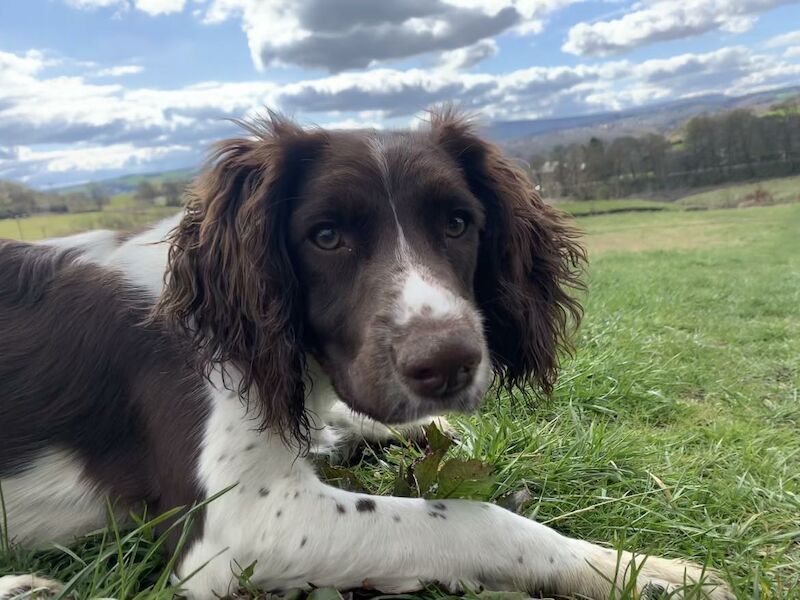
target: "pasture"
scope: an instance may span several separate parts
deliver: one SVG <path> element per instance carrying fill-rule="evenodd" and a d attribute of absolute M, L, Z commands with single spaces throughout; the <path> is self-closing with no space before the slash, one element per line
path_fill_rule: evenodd
<path fill-rule="evenodd" d="M 590 255 L 585 319 L 578 333 L 576 357 L 566 359 L 555 395 L 530 407 L 509 398 L 489 399 L 480 414 L 453 418 L 461 443 L 450 451 L 453 457 L 478 459 L 493 467 L 492 485 L 476 486 L 466 495 L 503 502 L 515 492 L 528 491 L 518 510 L 573 536 L 642 552 L 706 561 L 733 583 L 738 599 L 800 599 L 800 254 L 800 203 L 769 207 L 695 212 L 672 210 L 587 216 L 579 220 Z M 74 583 L 80 598 L 105 597 L 148 599 L 170 598 L 169 563 L 153 540 L 151 514 L 132 533 L 113 527 L 72 545 L 31 553 L 12 548 L 0 552 L 0 574 L 34 570 Z M 366 448 L 350 471 L 333 471 L 331 477 L 354 481 L 373 493 L 392 494 L 398 472 L 422 454 L 419 448 L 400 445 L 381 452 Z M 16 237 L 14 222 L 0 222 L 0 236 Z M 241 565 L 244 597 L 249 597 L 248 571 L 257 565 Z M 430 599 L 443 596 L 433 588 L 415 597 Z M 321 589 L 314 597 L 337 597 Z M 614 600 L 635 598 L 625 593 Z"/>

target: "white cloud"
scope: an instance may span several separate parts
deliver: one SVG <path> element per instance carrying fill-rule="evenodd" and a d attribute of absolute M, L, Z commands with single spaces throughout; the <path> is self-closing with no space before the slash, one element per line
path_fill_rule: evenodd
<path fill-rule="evenodd" d="M 182 11 L 185 5 L 185 0 L 134 0 L 135 7 L 139 10 L 154 16 L 165 14 L 177 13 Z"/>
<path fill-rule="evenodd" d="M 403 59 L 424 54 L 445 52 L 470 47 L 506 31 L 528 34 L 541 31 L 543 17 L 553 10 L 579 0 L 408 0 L 376 1 L 353 0 L 212 0 L 204 14 L 205 22 L 216 23 L 238 18 L 247 37 L 253 63 L 260 69 L 270 65 L 295 65 L 337 72 Z"/>
<path fill-rule="evenodd" d="M 208 144 L 237 131 L 225 118 L 255 114 L 268 105 L 305 121 L 336 127 L 375 127 L 401 124 L 433 104 L 453 101 L 465 110 L 481 114 L 485 119 L 504 120 L 557 116 L 638 106 L 654 101 L 687 97 L 710 92 L 733 94 L 794 83 L 800 78 L 800 63 L 738 46 L 709 52 L 636 62 L 617 60 L 586 65 L 525 68 L 501 74 L 464 72 L 442 67 L 401 70 L 382 68 L 365 72 L 345 73 L 279 85 L 259 80 L 238 82 L 206 82 L 169 89 L 127 87 L 118 82 L 101 85 L 81 76 L 51 76 L 50 60 L 38 50 L 19 54 L 0 52 L 0 135 L 4 148 L 0 154 L 0 177 L 31 178 L 32 183 L 51 183 L 55 173 L 71 177 L 97 170 L 197 165 Z"/>
<path fill-rule="evenodd" d="M 136 74 L 143 72 L 143 67 L 139 65 L 120 65 L 122 66 L 117 66 L 101 69 L 95 72 L 94 75 L 100 77 L 118 77 Z"/>
<path fill-rule="evenodd" d="M 179 145 L 144 147 L 138 147 L 131 144 L 114 144 L 101 146 L 79 146 L 67 149 L 40 151 L 25 146 L 17 147 L 17 162 L 22 163 L 35 163 L 43 165 L 47 173 L 61 173 L 71 171 L 91 171 L 128 168 L 137 166 L 177 152 L 185 152 L 189 150 L 189 146 Z"/>
<path fill-rule="evenodd" d="M 540 33 L 549 14 L 567 5 L 585 0 L 268 0 L 195 0 L 194 16 L 210 24 L 238 20 L 247 39 L 253 64 L 260 70 L 268 66 L 293 65 L 336 72 L 362 68 L 421 55 L 447 53 L 441 60 L 453 65 L 463 63 L 467 69 L 483 57 L 496 35 L 509 31 L 521 36 Z M 71 6 L 82 9 L 117 8 L 116 17 L 134 9 L 156 16 L 184 11 L 188 0 L 63 0 Z"/>
<path fill-rule="evenodd" d="M 655 42 L 679 39 L 717 30 L 739 33 L 750 28 L 760 14 L 780 5 L 789 3 L 793 0 L 656 0 L 635 5 L 636 9 L 617 19 L 587 23 L 578 23 L 570 29 L 562 50 L 577 55 L 603 56 L 622 52 Z"/>
<path fill-rule="evenodd" d="M 459 70 L 471 68 L 480 62 L 488 58 L 495 56 L 498 52 L 498 44 L 492 39 L 487 39 L 466 47 L 448 51 L 442 53 L 438 62 L 439 66 L 445 69 L 452 70 Z"/>
<path fill-rule="evenodd" d="M 119 6 L 126 3 L 125 0 L 66 0 L 67 4 L 80 9 L 90 9 L 111 7 L 115 6 Z"/>
<path fill-rule="evenodd" d="M 83 9 L 93 9 L 114 7 L 121 11 L 125 11 L 133 7 L 152 16 L 156 16 L 181 12 L 186 4 L 186 0 L 66 0 L 67 4 L 76 8 Z"/>
<path fill-rule="evenodd" d="M 800 44 L 800 30 L 795 31 L 773 37 L 765 43 L 765 47 L 772 48 L 797 44 Z"/>
<path fill-rule="evenodd" d="M 800 45 L 795 46 L 791 46 L 787 48 L 784 52 L 783 56 L 787 58 L 800 58 Z"/>

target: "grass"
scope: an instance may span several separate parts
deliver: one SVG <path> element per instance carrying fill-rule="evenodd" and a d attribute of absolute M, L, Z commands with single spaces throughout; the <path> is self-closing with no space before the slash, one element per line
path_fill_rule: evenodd
<path fill-rule="evenodd" d="M 687 208 L 707 209 L 722 208 L 734 208 L 748 196 L 760 188 L 770 193 L 775 204 L 789 203 L 800 201 L 800 176 L 780 178 L 765 180 L 757 183 L 743 184 L 736 184 L 720 187 L 709 191 L 686 196 L 676 201 L 676 205 Z"/>
<path fill-rule="evenodd" d="M 0 219 L 0 238 L 8 238 L 29 241 L 33 241 L 72 234 L 93 229 L 126 229 L 148 224 L 158 219 L 174 214 L 178 209 L 166 207 L 154 207 L 145 209 L 131 210 L 108 210 L 82 213 L 50 214 L 37 215 L 16 219 Z"/>
<path fill-rule="evenodd" d="M 800 599 L 800 384 L 800 204 L 760 208 L 702 212 L 635 213 L 586 217 L 578 224 L 586 230 L 591 261 L 585 319 L 578 336 L 577 356 L 566 361 L 553 399 L 529 408 L 507 398 L 490 401 L 479 414 L 453 418 L 461 440 L 452 457 L 479 459 L 494 467 L 495 483 L 474 493 L 482 499 L 502 501 L 507 495 L 527 488 L 531 498 L 521 511 L 570 535 L 639 551 L 706 562 L 727 574 L 740 600 Z M 66 580 L 87 568 L 77 587 L 81 598 L 94 594 L 146 600 L 167 597 L 163 581 L 166 559 L 153 549 L 151 528 L 144 528 L 118 543 L 114 534 L 98 534 L 67 550 L 56 548 L 40 553 L 0 553 L 0 573 L 35 569 Z M 353 470 L 365 488 L 375 493 L 391 494 L 399 468 L 421 455 L 417 449 L 400 446 L 379 454 L 367 448 Z M 429 599 L 442 595 L 431 590 L 417 597 Z M 625 594 L 615 600 L 633 600 Z"/>

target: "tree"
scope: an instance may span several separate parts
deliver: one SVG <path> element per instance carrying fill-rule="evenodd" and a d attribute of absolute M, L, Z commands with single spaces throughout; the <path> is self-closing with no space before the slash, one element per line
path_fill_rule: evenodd
<path fill-rule="evenodd" d="M 0 182 L 0 218 L 9 218 L 23 216 L 31 214 L 37 211 L 37 196 L 34 190 L 22 185 L 11 182 Z"/>
<path fill-rule="evenodd" d="M 606 156 L 605 145 L 603 141 L 596 137 L 592 137 L 587 145 L 584 149 L 585 177 L 594 188 L 597 184 L 605 182 L 609 174 L 608 161 Z"/>
<path fill-rule="evenodd" d="M 104 207 L 109 201 L 109 196 L 105 188 L 101 184 L 93 183 L 89 185 L 89 196 L 95 204 L 98 210 L 102 211 Z"/>
<path fill-rule="evenodd" d="M 152 182 L 146 179 L 142 179 L 137 185 L 135 196 L 139 201 L 152 202 L 158 195 L 158 191 Z"/>
<path fill-rule="evenodd" d="M 186 181 L 166 181 L 162 183 L 161 190 L 166 199 L 166 206 L 180 206 L 183 193 L 186 187 Z"/>

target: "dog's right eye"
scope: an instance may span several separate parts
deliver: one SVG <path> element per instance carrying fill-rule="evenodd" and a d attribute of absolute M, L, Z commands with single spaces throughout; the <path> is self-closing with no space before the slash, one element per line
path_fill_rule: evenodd
<path fill-rule="evenodd" d="M 318 247 L 323 250 L 334 250 L 342 246 L 342 236 L 338 229 L 332 224 L 323 224 L 313 230 L 310 237 L 311 241 Z"/>

